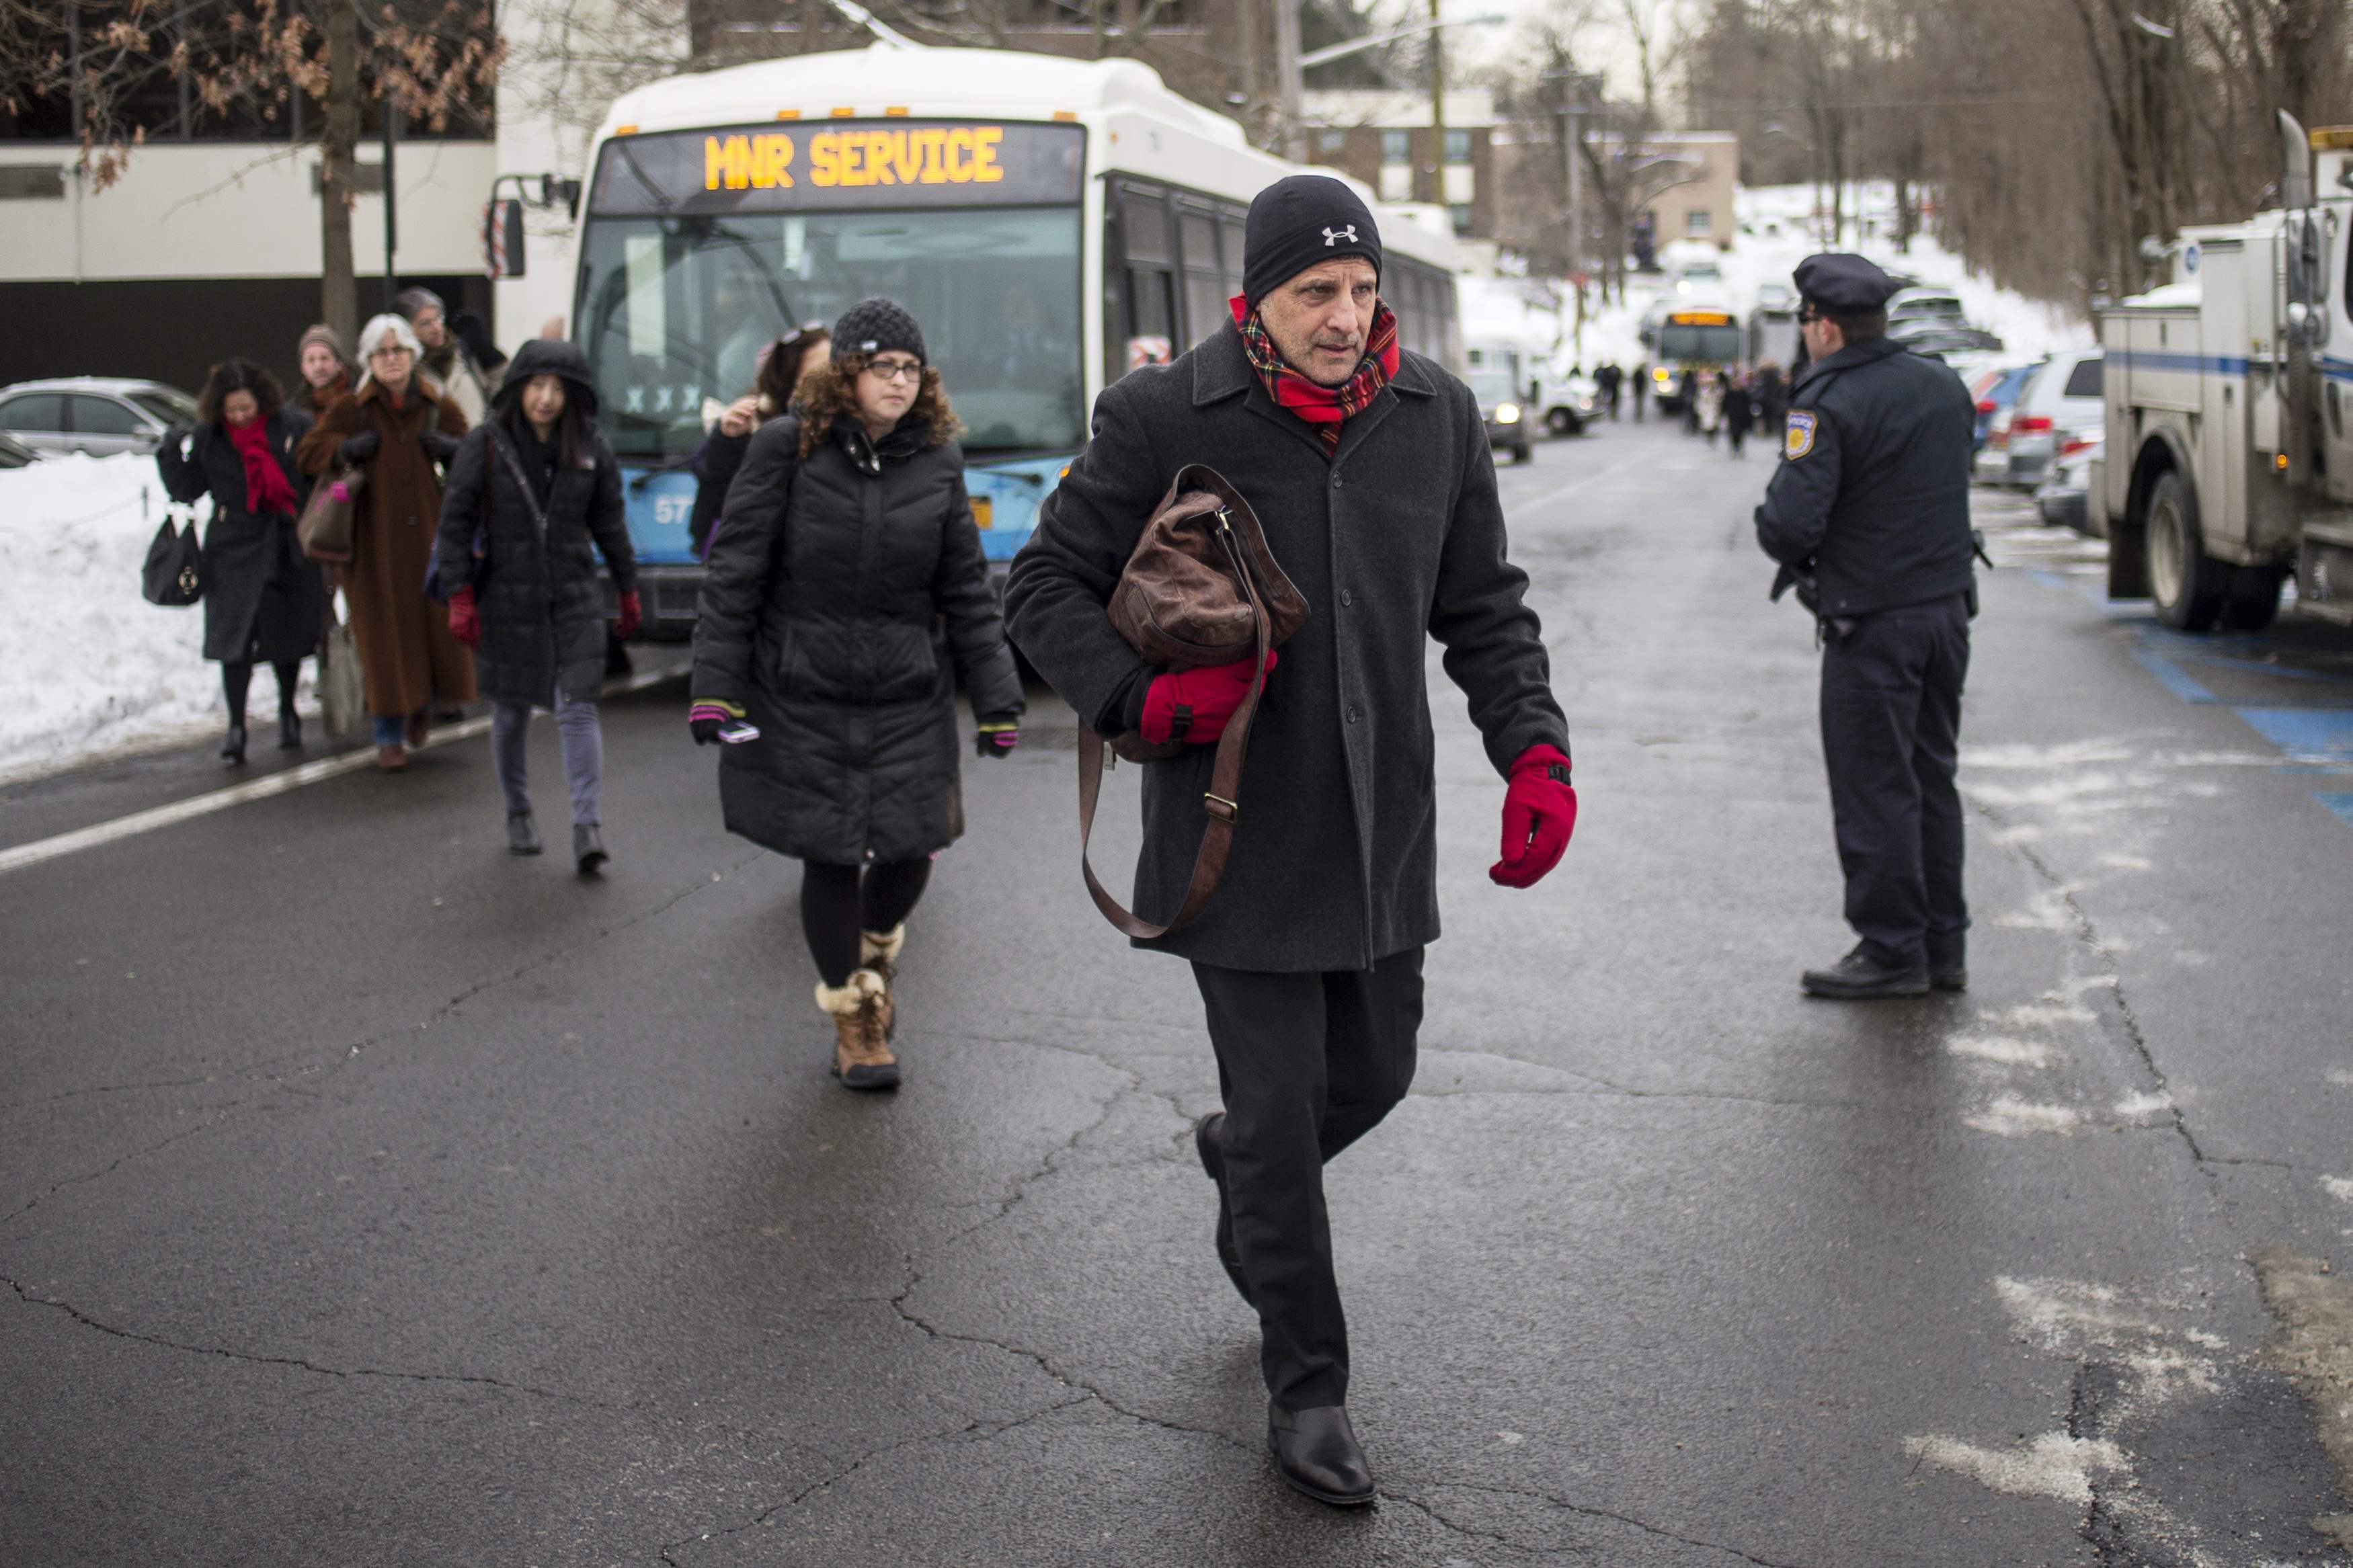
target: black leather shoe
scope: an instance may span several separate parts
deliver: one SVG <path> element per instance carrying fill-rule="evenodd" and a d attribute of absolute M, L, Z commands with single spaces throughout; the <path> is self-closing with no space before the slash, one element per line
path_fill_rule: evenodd
<path fill-rule="evenodd" d="M 1251 1300 L 1233 1237 L 1232 1223 L 1227 1198 L 1221 1135 L 1225 1113 L 1221 1111 L 1199 1119 L 1194 1129 L 1198 1154 L 1205 1171 L 1218 1185 L 1219 1206 L 1214 1242 L 1217 1255 L 1233 1286 L 1247 1303 Z"/>
<path fill-rule="evenodd" d="M 1965 992 L 1968 985 L 1968 973 L 1965 966 L 1958 964 L 1947 966 L 1931 966 L 1929 973 L 1929 979 L 1932 989 L 1942 992 Z"/>
<path fill-rule="evenodd" d="M 593 823 L 575 824 L 573 831 L 573 845 L 576 868 L 580 875 L 586 877 L 597 875 L 609 858 L 602 843 L 599 825 Z"/>
<path fill-rule="evenodd" d="M 509 813 L 507 816 L 507 836 L 510 853 L 520 856 L 533 856 L 543 852 L 543 843 L 536 830 L 534 816 L 529 811 Z"/>
<path fill-rule="evenodd" d="M 1869 999 L 1924 996 L 1931 984 L 1926 965 L 1889 967 L 1869 958 L 1859 945 L 1831 968 L 1804 971 L 1801 986 L 1808 994 L 1831 999 Z"/>
<path fill-rule="evenodd" d="M 1374 1500 L 1376 1489 L 1366 1457 L 1354 1434 L 1344 1405 L 1324 1406 L 1293 1412 L 1270 1405 L 1268 1443 L 1283 1480 L 1293 1489 L 1318 1500 L 1338 1507 L 1358 1506 Z"/>
<path fill-rule="evenodd" d="M 246 759 L 247 730 L 242 723 L 229 725 L 219 755 L 223 760 L 232 764 L 244 763 Z"/>
<path fill-rule="evenodd" d="M 278 749 L 290 751 L 300 750 L 302 744 L 302 729 L 299 714 L 290 709 L 280 713 Z"/>

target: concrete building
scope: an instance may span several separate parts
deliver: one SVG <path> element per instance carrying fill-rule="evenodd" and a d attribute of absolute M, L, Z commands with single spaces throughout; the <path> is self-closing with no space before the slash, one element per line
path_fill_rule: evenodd
<path fill-rule="evenodd" d="M 1736 226 L 1734 199 L 1738 184 L 1739 146 L 1736 134 L 1722 132 L 1687 132 L 1651 138 L 1644 146 L 1654 154 L 1685 159 L 1695 166 L 1695 176 L 1662 193 L 1644 209 L 1653 220 L 1657 240 L 1662 246 L 1677 240 L 1704 240 L 1729 248 Z"/>
<path fill-rule="evenodd" d="M 1304 161 L 1342 170 L 1373 186 L 1384 201 L 1416 201 L 1445 207 L 1458 237 L 1486 239 L 1496 236 L 1499 208 L 1493 142 L 1496 129 L 1493 95 L 1482 88 L 1446 92 L 1442 129 L 1433 125 L 1429 95 L 1377 89 L 1314 90 L 1303 94 Z"/>

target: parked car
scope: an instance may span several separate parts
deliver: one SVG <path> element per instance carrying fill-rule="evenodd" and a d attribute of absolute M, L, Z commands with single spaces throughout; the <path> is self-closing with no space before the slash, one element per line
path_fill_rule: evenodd
<path fill-rule="evenodd" d="M 1944 317 L 1919 317 L 1892 325 L 1888 330 L 1889 338 L 1920 353 L 1939 353 L 1999 352 L 2003 346 L 2002 341 L 1991 332 Z"/>
<path fill-rule="evenodd" d="M 1533 457 L 1533 424 L 1520 400 L 1520 390 L 1508 372 L 1483 370 L 1471 372 L 1467 382 L 1477 400 L 1492 447 L 1510 447 L 1514 462 L 1526 463 Z"/>
<path fill-rule="evenodd" d="M 126 378 L 76 377 L 20 382 L 0 389 L 0 429 L 37 450 L 51 454 L 79 452 L 100 457 L 125 453 L 152 454 L 172 426 L 197 423 L 196 403 L 188 394 L 163 383 Z"/>
<path fill-rule="evenodd" d="M 26 467 L 37 460 L 43 454 L 5 431 L 0 431 L 0 468 L 14 468 Z"/>
<path fill-rule="evenodd" d="M 1792 286 L 1778 282 L 1765 282 L 1757 286 L 1755 305 L 1756 309 L 1766 310 L 1783 310 L 1795 311 L 1799 302 Z"/>
<path fill-rule="evenodd" d="M 1600 403 L 1598 383 L 1589 375 L 1582 374 L 1555 379 L 1547 376 L 1531 389 L 1543 391 L 1542 420 L 1546 429 L 1556 437 L 1579 436 L 1597 416 Z"/>
<path fill-rule="evenodd" d="M 1957 326 L 1966 325 L 1966 313 L 1960 299 L 1947 290 L 1924 287 L 1903 288 L 1888 298 L 1884 310 L 1892 331 L 1899 323 L 1918 320 L 1940 321 Z"/>
<path fill-rule="evenodd" d="M 1972 452 L 1982 453 L 1987 446 L 1989 430 L 1996 416 L 2002 416 L 2006 433 L 2007 413 L 2040 361 L 1984 369 L 1969 383 L 1969 391 L 1977 413 Z"/>
<path fill-rule="evenodd" d="M 2038 511 L 2047 525 L 2070 527 L 2079 532 L 2091 532 L 2087 502 L 2090 469 L 2104 453 L 2105 429 L 2095 428 L 2090 431 L 2071 434 L 2062 441 L 2044 482 L 2034 491 Z"/>
<path fill-rule="evenodd" d="M 2029 377 L 2001 430 L 2000 464 L 1989 473 L 1981 467 L 1978 473 L 1992 482 L 2031 490 L 2039 486 L 2067 438 L 2105 429 L 2102 349 L 2093 347 L 2063 351 L 2052 356 Z M 1983 459 L 1995 452 L 1994 435 L 1990 432 Z"/>

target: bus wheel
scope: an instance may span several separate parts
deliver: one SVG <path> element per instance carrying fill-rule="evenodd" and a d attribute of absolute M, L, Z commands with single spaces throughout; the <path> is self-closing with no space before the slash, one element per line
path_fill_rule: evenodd
<path fill-rule="evenodd" d="M 2233 630 L 2256 631 L 2268 627 L 2277 616 L 2286 567 L 2265 564 L 2233 568 L 2221 611 L 2221 625 Z"/>
<path fill-rule="evenodd" d="M 2158 618 L 2164 625 L 2180 631 L 2203 632 L 2211 629 L 2221 612 L 2231 568 L 2204 555 L 2195 494 L 2178 472 L 2168 471 L 2157 480 L 2148 501 L 2146 534 L 2147 577 Z"/>

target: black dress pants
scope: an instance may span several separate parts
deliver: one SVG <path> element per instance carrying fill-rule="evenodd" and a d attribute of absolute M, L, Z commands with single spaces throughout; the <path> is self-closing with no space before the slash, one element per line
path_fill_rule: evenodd
<path fill-rule="evenodd" d="M 1262 1373 L 1274 1403 L 1293 1411 L 1345 1403 L 1348 1366 L 1345 1324 L 1334 1272 L 1321 1167 L 1377 1123 L 1406 1095 L 1415 1071 L 1417 1034 L 1423 1012 L 1422 948 L 1386 957 L 1367 971 L 1278 973 L 1194 965 L 1219 1068 L 1224 1106 L 1223 1147 L 1235 1245 L 1262 1324 Z"/>
<path fill-rule="evenodd" d="M 1963 818 L 1955 782 L 1961 701 L 1969 650 L 1968 598 L 1960 595 L 1862 616 L 1852 635 L 1825 645 L 1820 712 L 1839 850 L 1845 880 L 1845 916 L 1873 959 L 1885 964 L 1959 963 L 1968 921 L 1963 887 Z"/>

